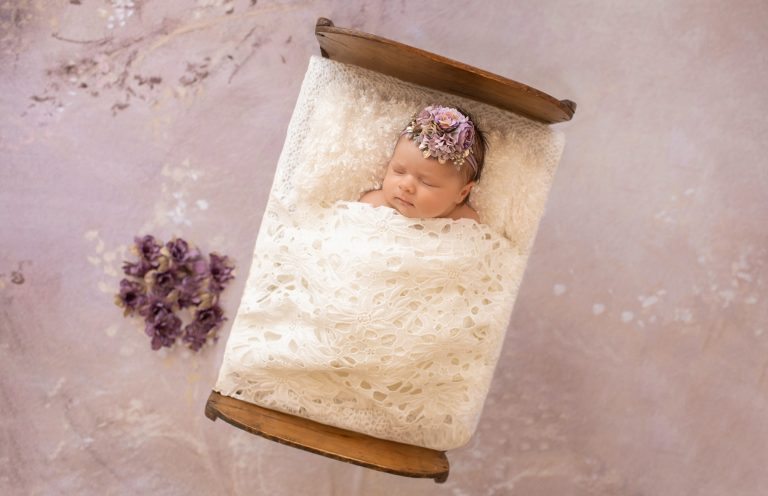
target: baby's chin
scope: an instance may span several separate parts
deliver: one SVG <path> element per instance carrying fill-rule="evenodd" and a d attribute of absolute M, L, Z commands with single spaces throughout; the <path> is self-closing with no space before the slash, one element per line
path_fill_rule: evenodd
<path fill-rule="evenodd" d="M 410 218 L 422 218 L 422 216 L 398 209 L 396 209 L 399 213 L 405 217 Z"/>

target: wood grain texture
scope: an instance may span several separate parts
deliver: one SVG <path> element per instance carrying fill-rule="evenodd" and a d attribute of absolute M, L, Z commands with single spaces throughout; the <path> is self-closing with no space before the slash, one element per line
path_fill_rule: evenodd
<path fill-rule="evenodd" d="M 335 27 L 332 21 L 326 18 L 319 18 L 316 24 L 315 33 L 319 43 L 322 56 L 334 60 L 359 66 L 406 81 L 489 104 L 547 124 L 569 121 L 575 113 L 576 103 L 569 100 L 559 100 L 541 91 L 526 85 L 460 62 L 375 35 L 349 29 Z"/>
<path fill-rule="evenodd" d="M 431 478 L 440 483 L 446 481 L 449 473 L 449 462 L 444 452 L 372 437 L 367 435 L 323 424 L 307 419 L 269 409 L 212 391 L 205 406 L 205 415 L 212 420 L 220 418 L 233 425 L 249 432 L 277 442 L 302 449 L 338 460 L 397 475 L 419 478 Z"/>

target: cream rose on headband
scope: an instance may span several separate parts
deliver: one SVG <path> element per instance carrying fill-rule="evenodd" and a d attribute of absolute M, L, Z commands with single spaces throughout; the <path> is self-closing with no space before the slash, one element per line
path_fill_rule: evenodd
<path fill-rule="evenodd" d="M 445 132 L 453 131 L 459 124 L 467 121 L 467 118 L 460 113 L 455 109 L 447 107 L 439 107 L 435 113 L 434 119 L 439 128 Z"/>

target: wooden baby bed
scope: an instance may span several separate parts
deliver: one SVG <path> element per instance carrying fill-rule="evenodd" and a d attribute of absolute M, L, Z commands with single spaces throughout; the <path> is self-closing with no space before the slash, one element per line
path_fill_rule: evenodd
<path fill-rule="evenodd" d="M 571 120 L 577 105 L 569 100 L 559 100 L 528 86 L 453 60 L 371 34 L 335 27 L 329 19 L 319 17 L 315 29 L 322 56 L 336 61 L 359 66 L 417 84 L 486 103 L 547 124 L 551 124 Z M 437 482 L 446 482 L 449 471 L 449 463 L 445 452 L 381 439 L 319 423 L 300 417 L 268 409 L 212 391 L 205 406 L 205 416 L 214 421 L 218 418 L 247 431 L 275 441 L 335 459 L 402 476 L 433 479 Z"/>

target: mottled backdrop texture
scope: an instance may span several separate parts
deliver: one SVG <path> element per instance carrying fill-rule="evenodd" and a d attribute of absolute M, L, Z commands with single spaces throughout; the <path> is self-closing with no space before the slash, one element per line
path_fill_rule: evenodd
<path fill-rule="evenodd" d="M 553 1 L 452 1 L 83 0 L 0 0 L 0 495 L 156 494 L 161 495 L 598 495 L 762 495 L 768 485 L 768 286 L 768 171 L 767 160 L 768 3 L 760 0 Z M 228 317 L 236 312 L 273 173 L 309 56 L 319 53 L 313 26 L 319 16 L 483 68 L 579 103 L 574 120 L 556 126 L 566 134 L 566 147 L 538 233 L 479 429 L 467 446 L 448 452 L 452 470 L 446 485 L 376 472 L 280 445 L 203 417 L 203 407 L 220 365 L 223 340 L 195 354 L 180 347 L 153 352 L 138 320 L 124 319 L 113 300 L 133 236 L 150 232 L 165 241 L 175 234 L 236 261 L 236 277 L 221 296 Z"/>

